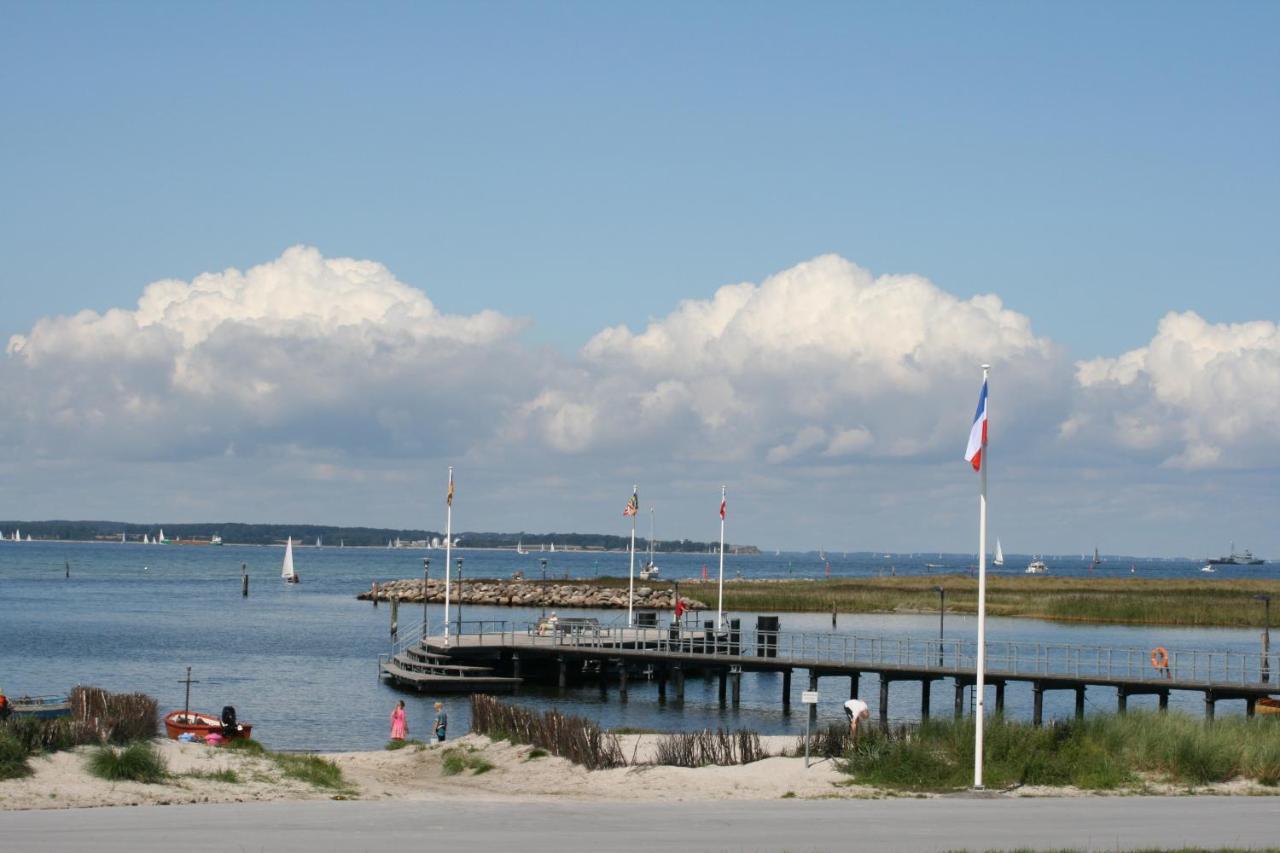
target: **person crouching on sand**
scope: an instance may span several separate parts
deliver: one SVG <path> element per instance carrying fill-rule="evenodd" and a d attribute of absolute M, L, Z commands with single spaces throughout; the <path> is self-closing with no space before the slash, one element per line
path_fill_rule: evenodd
<path fill-rule="evenodd" d="M 859 722 L 869 718 L 869 708 L 866 702 L 855 698 L 844 703 L 844 708 L 849 720 L 851 742 L 856 742 Z"/>
<path fill-rule="evenodd" d="M 407 724 L 404 700 L 400 700 L 391 715 L 391 726 L 390 739 L 393 741 L 405 741 L 407 734 Z"/>

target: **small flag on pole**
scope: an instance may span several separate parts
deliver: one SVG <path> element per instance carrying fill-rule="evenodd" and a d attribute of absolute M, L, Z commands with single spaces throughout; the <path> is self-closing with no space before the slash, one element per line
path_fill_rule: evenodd
<path fill-rule="evenodd" d="M 971 430 L 964 459 L 971 463 L 974 471 L 980 471 L 982 467 L 982 459 L 983 451 L 987 444 L 987 384 L 984 380 Z"/>
<path fill-rule="evenodd" d="M 623 516 L 636 516 L 639 508 L 638 493 L 633 492 L 633 494 L 627 503 L 623 512 Z"/>
<path fill-rule="evenodd" d="M 722 520 L 725 520 L 726 515 L 727 500 L 723 495 L 719 510 L 719 515 Z"/>
<path fill-rule="evenodd" d="M 450 476 L 446 500 L 447 506 L 451 507 L 454 494 L 454 482 L 451 473 Z"/>

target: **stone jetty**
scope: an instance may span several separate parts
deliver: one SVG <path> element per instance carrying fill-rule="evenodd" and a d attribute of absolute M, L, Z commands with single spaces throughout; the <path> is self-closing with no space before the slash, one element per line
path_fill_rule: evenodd
<path fill-rule="evenodd" d="M 461 603 L 494 606 L 623 609 L 627 608 L 627 590 L 564 582 L 468 580 L 461 587 Z M 403 579 L 376 583 L 376 596 L 378 601 L 388 601 L 395 596 L 402 603 L 423 603 L 424 583 L 419 579 Z M 634 607 L 638 609 L 670 610 L 675 606 L 671 590 L 657 590 L 645 585 L 636 585 Z M 444 582 L 433 579 L 427 582 L 425 592 L 428 603 L 444 603 Z M 707 609 L 704 603 L 681 595 L 689 609 Z M 374 588 L 358 594 L 357 599 L 368 601 L 374 599 Z M 454 583 L 451 590 L 453 600 L 458 601 L 459 585 Z"/>

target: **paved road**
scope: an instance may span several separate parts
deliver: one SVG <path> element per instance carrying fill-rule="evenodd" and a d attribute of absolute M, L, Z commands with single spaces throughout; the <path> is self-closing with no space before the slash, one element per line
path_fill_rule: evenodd
<path fill-rule="evenodd" d="M 304 802 L 92 809 L 0 813 L 0 849 L 18 851 L 92 851 L 98 853 L 161 851 L 358 851 L 437 850 L 457 852 L 560 853 L 567 850 L 792 851 L 796 853 L 857 850 L 893 851 L 1004 850 L 1021 847 L 1111 851 L 1192 846 L 1262 848 L 1280 843 L 1280 797 L 1123 797 L 1063 799 L 980 799 L 960 798 L 835 801 L 514 804 L 508 803 Z"/>

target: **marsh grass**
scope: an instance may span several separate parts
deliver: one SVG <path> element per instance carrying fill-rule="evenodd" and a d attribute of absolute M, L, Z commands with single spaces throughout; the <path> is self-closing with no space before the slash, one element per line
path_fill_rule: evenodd
<path fill-rule="evenodd" d="M 336 790 L 346 790 L 348 786 L 341 769 L 337 764 L 320 756 L 285 753 L 267 753 L 268 757 L 275 763 L 285 777 L 300 780 L 315 787 Z"/>
<path fill-rule="evenodd" d="M 251 738 L 238 738 L 225 742 L 221 748 L 227 750 L 238 752 L 242 752 L 248 755 L 260 756 L 266 753 L 265 747 L 259 742 Z"/>
<path fill-rule="evenodd" d="M 239 775 L 235 770 L 229 768 L 207 771 L 190 771 L 182 775 L 188 778 L 232 784 L 238 784 L 242 781 Z"/>
<path fill-rule="evenodd" d="M 1266 785 L 1280 784 L 1280 722 L 1267 719 L 1227 718 L 1208 725 L 1198 718 L 1171 713 L 1131 713 L 1074 721 L 1041 728 L 996 717 L 985 730 L 984 776 L 988 787 L 1003 788 L 1018 785 L 1072 786 L 1094 790 L 1107 790 L 1139 784 L 1139 774 L 1174 784 L 1203 785 L 1244 778 Z M 860 783 L 916 791 L 958 790 L 969 786 L 973 776 L 973 720 L 951 721 L 934 720 L 916 727 L 887 730 L 869 727 L 846 753 L 845 767 Z"/>
<path fill-rule="evenodd" d="M 32 774 L 32 770 L 28 762 L 30 752 L 20 740 L 7 731 L 0 729 L 0 780 L 26 777 Z"/>
<path fill-rule="evenodd" d="M 402 749 L 408 746 L 414 746 L 421 747 L 425 746 L 423 741 L 415 739 L 407 739 L 403 740 L 394 740 L 390 741 L 385 745 L 384 749 L 388 751 L 394 751 Z"/>
<path fill-rule="evenodd" d="M 713 731 L 709 730 L 673 733 L 661 738 L 656 744 L 654 764 L 694 768 L 710 765 L 730 766 L 752 763 L 766 757 L 757 733 L 744 729 L 730 732 L 720 729 Z"/>
<path fill-rule="evenodd" d="M 153 745 L 147 742 L 138 742 L 122 748 L 117 748 L 107 745 L 97 748 L 89 755 L 87 766 L 90 773 L 100 778 L 111 781 L 133 781 L 151 784 L 163 782 L 168 776 L 167 767 L 163 758 Z"/>

